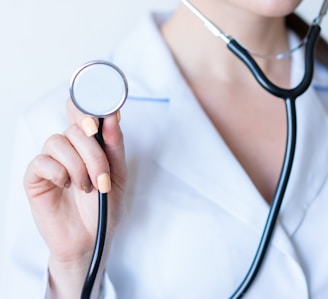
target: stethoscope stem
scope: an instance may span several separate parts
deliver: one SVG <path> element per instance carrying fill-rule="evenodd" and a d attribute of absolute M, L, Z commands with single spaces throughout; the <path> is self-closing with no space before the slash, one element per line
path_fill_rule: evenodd
<path fill-rule="evenodd" d="M 275 225 L 277 221 L 288 183 L 293 163 L 296 145 L 297 125 L 295 99 L 287 98 L 285 101 L 287 124 L 287 135 L 285 155 L 280 175 L 274 196 L 267 218 L 266 222 L 255 256 L 249 269 L 241 284 L 230 298 L 231 299 L 239 299 L 243 297 L 257 276 L 265 257 L 274 231 Z"/>
<path fill-rule="evenodd" d="M 91 261 L 85 280 L 81 294 L 81 299 L 90 299 L 92 291 L 99 269 L 101 262 L 106 241 L 107 230 L 108 216 L 108 193 L 102 193 L 98 191 L 98 223 L 97 227 L 96 240 L 92 257 Z M 103 149 L 104 147 L 104 142 L 102 134 L 103 118 L 99 118 L 99 127 L 98 132 L 95 137 L 98 142 Z"/>

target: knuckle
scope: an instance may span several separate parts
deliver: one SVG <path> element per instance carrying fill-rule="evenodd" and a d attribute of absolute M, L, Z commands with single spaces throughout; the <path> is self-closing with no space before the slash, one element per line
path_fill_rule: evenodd
<path fill-rule="evenodd" d="M 66 135 L 68 136 L 72 136 L 80 133 L 81 131 L 81 130 L 77 123 L 73 123 L 66 131 Z"/>
<path fill-rule="evenodd" d="M 51 136 L 50 136 L 46 141 L 43 148 L 43 151 L 46 151 L 48 149 L 52 149 L 57 147 L 58 145 L 59 144 L 63 142 L 64 138 L 64 136 L 60 134 L 55 134 Z"/>
<path fill-rule="evenodd" d="M 67 172 L 65 168 L 60 168 L 54 173 L 52 179 L 50 180 L 54 181 L 52 182 L 58 186 L 63 186 L 67 180 L 68 174 L 67 176 Z"/>
<path fill-rule="evenodd" d="M 82 177 L 86 175 L 87 173 L 86 164 L 81 161 L 80 163 L 75 163 L 74 170 L 74 172 L 77 176 Z"/>
<path fill-rule="evenodd" d="M 108 168 L 107 165 L 108 164 L 107 159 L 104 153 L 105 152 L 95 152 L 92 157 L 92 162 L 93 168 L 97 169 L 101 169 Z"/>
<path fill-rule="evenodd" d="M 46 156 L 44 154 L 40 154 L 38 155 L 31 161 L 30 166 L 36 168 L 36 169 L 40 169 L 44 163 L 46 159 Z"/>
<path fill-rule="evenodd" d="M 51 136 L 48 138 L 48 143 L 57 143 L 57 142 L 62 140 L 64 137 L 63 135 L 59 134 L 55 134 Z"/>
<path fill-rule="evenodd" d="M 107 135 L 109 136 L 105 136 L 106 138 L 106 142 L 109 146 L 113 148 L 113 149 L 120 148 L 123 143 L 123 132 L 122 134 L 121 130 L 117 130 L 113 132 L 110 132 L 112 133 Z"/>

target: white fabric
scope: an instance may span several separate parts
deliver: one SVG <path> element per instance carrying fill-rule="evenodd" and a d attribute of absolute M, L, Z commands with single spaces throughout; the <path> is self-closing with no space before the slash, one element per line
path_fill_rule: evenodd
<path fill-rule="evenodd" d="M 171 299 L 228 298 L 240 283 L 253 258 L 269 208 L 247 175 L 206 116 L 178 70 L 152 19 L 148 19 L 137 28 L 135 33 L 118 47 L 110 59 L 126 73 L 129 84 L 129 97 L 121 112 L 122 118 L 121 124 L 125 137 L 129 175 L 129 180 L 125 198 L 125 215 L 117 230 L 109 258 L 107 270 L 103 283 L 102 298 L 110 299 L 115 298 L 114 290 L 118 299 Z M 289 299 L 317 299 L 328 298 L 328 238 L 325 230 L 328 226 L 328 179 L 328 71 L 318 65 L 312 87 L 297 101 L 298 121 L 297 146 L 294 165 L 280 219 L 275 231 L 274 237 L 259 276 L 244 298 Z M 37 103 L 26 115 L 18 131 L 16 162 L 13 172 L 12 195 L 9 200 L 7 236 L 4 245 L 6 249 L 6 263 L 2 268 L 6 273 L 4 298 L 45 298 L 48 251 L 35 227 L 21 183 L 25 166 L 39 151 L 44 141 L 50 134 L 63 131 L 67 124 L 65 119 L 64 104 L 68 94 L 68 85 Z M 293 55 L 292 68 L 292 80 L 295 84 L 303 70 L 302 52 Z M 291 44 L 295 38 L 291 36 Z"/>

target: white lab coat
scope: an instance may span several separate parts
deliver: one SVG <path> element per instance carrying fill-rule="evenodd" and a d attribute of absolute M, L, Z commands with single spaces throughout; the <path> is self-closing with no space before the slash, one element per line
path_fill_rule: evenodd
<path fill-rule="evenodd" d="M 110 253 L 106 275 L 103 280 L 103 298 L 127 299 L 222 299 L 228 298 L 240 283 L 250 265 L 256 249 L 269 208 L 243 169 L 206 116 L 178 70 L 155 25 L 153 18 L 149 18 L 139 26 L 131 36 L 116 49 L 110 59 L 126 73 L 129 83 L 129 97 L 122 111 L 121 124 L 125 137 L 129 175 L 129 182 L 125 197 L 125 214 L 117 230 Z M 328 298 L 328 237 L 326 231 L 328 224 L 328 71 L 317 65 L 314 81 L 309 90 L 297 101 L 298 121 L 297 146 L 294 165 L 285 200 L 270 248 L 260 273 L 245 298 L 288 299 L 317 299 Z M 64 103 L 68 95 L 68 84 L 65 88 L 46 97 L 27 112 L 19 129 L 16 163 L 8 214 L 8 234 L 5 242 L 6 252 L 4 298 L 44 298 L 46 290 L 48 251 L 34 225 L 21 183 L 26 164 L 40 149 L 44 141 L 50 134 L 63 131 L 67 125 L 64 109 Z M 292 58 L 292 80 L 295 84 L 303 72 L 303 54 L 299 50 Z M 295 37 L 291 36 L 291 43 L 295 43 Z"/>

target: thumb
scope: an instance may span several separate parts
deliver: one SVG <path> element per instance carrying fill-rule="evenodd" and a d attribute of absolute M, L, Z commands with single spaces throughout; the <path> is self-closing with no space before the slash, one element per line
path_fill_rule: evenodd
<path fill-rule="evenodd" d="M 111 175 L 113 180 L 123 180 L 122 183 L 125 181 L 126 173 L 125 151 L 124 146 L 124 139 L 123 134 L 119 125 L 120 119 L 120 111 L 107 117 L 103 120 L 102 131 L 104 150 L 108 158 L 109 164 L 111 171 Z M 119 181 L 116 183 L 120 183 Z"/>

